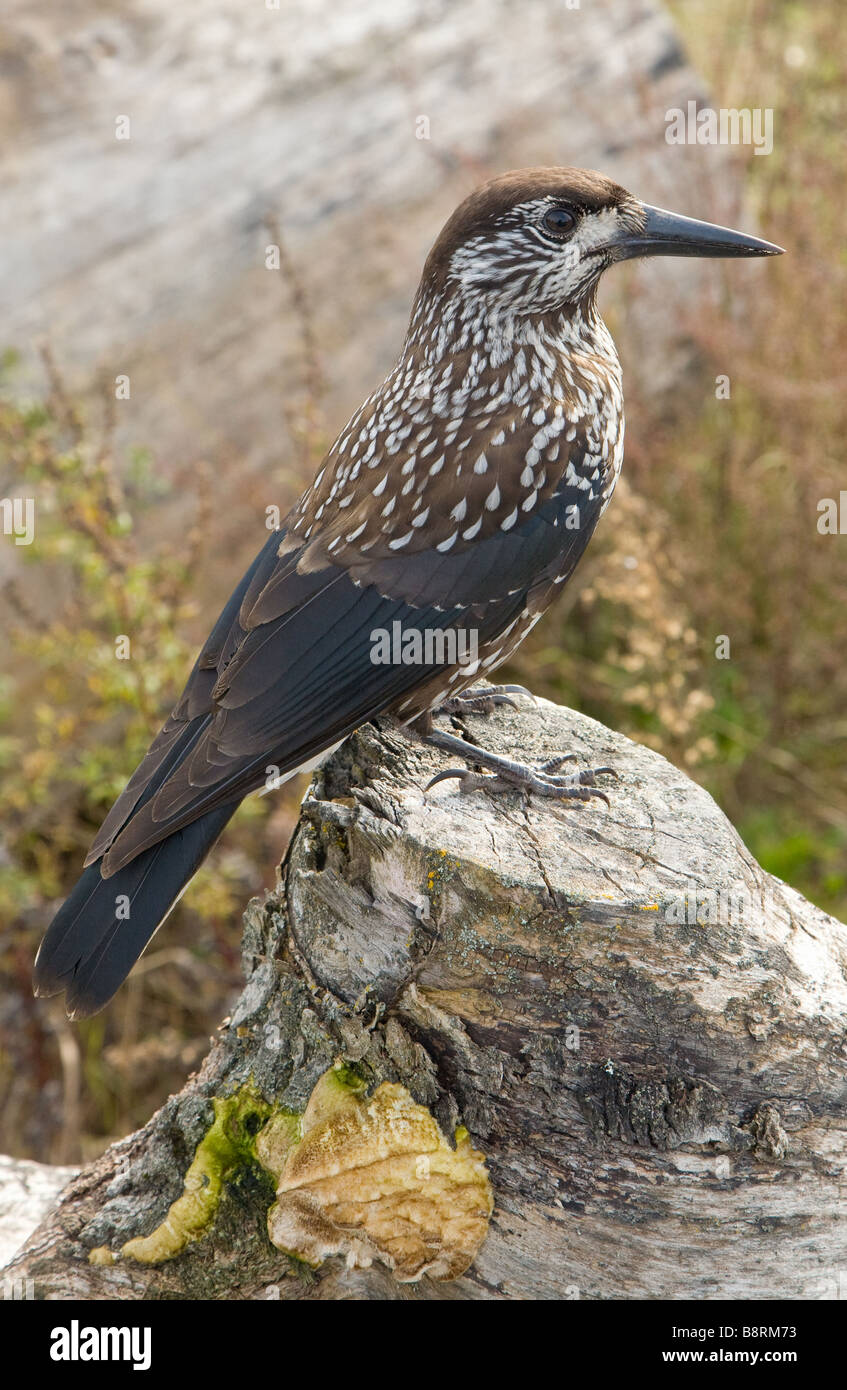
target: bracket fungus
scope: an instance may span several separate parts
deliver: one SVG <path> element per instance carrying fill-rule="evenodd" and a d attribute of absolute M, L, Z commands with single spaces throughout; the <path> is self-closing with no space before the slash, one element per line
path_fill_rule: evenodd
<path fill-rule="evenodd" d="M 327 1071 L 317 1082 L 300 1122 L 300 1136 L 293 1143 L 288 1119 L 270 1120 L 256 1140 L 258 1160 L 278 1178 L 277 1200 L 267 1216 L 270 1239 L 278 1248 L 314 1266 L 331 1254 L 344 1254 L 349 1265 L 369 1266 L 376 1258 L 390 1267 L 399 1282 L 413 1282 L 426 1275 L 436 1279 L 453 1279 L 469 1268 L 485 1237 L 494 1202 L 483 1155 L 473 1149 L 467 1129 L 457 1128 L 455 1149 L 450 1147 L 432 1115 L 401 1085 L 383 1082 L 369 1098 L 347 1067 Z"/>

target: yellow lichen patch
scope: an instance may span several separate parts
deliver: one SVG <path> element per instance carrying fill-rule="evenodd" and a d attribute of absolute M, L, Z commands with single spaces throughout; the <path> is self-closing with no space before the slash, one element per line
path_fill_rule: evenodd
<path fill-rule="evenodd" d="M 494 1203 L 483 1156 L 473 1149 L 466 1130 L 457 1130 L 455 1151 L 450 1148 L 432 1115 L 401 1086 L 385 1082 L 367 1099 L 336 1072 L 329 1072 L 318 1082 L 301 1121 L 301 1139 L 291 1145 L 284 1133 L 278 1148 L 263 1133 L 256 1148 L 261 1161 L 279 1176 L 277 1199 L 268 1216 L 269 1237 L 277 1247 L 315 1266 L 330 1254 L 344 1254 L 351 1265 L 368 1265 L 378 1258 L 391 1267 L 399 1281 L 414 1281 L 426 1274 L 438 1279 L 455 1278 L 467 1269 L 483 1242 Z"/>
<path fill-rule="evenodd" d="M 222 1185 L 219 1175 L 210 1175 L 195 1169 L 194 1163 L 186 1175 L 183 1195 L 173 1203 L 164 1221 L 148 1236 L 134 1238 L 124 1244 L 121 1253 L 126 1257 L 145 1263 L 156 1264 L 172 1258 L 181 1252 L 189 1242 L 199 1237 L 211 1224 L 220 1200 Z"/>
<path fill-rule="evenodd" d="M 256 1094 L 251 1086 L 247 1085 L 230 1097 L 214 1099 L 215 1121 L 198 1146 L 193 1161 L 186 1174 L 183 1193 L 171 1206 L 164 1221 L 149 1235 L 132 1239 L 123 1245 L 121 1255 L 143 1263 L 157 1264 L 180 1254 L 188 1244 L 203 1235 L 212 1225 L 227 1181 L 239 1167 L 249 1162 L 255 1153 L 255 1142 L 248 1127 L 248 1121 L 266 1121 L 270 1107 Z"/>
<path fill-rule="evenodd" d="M 113 1252 L 107 1247 L 101 1246 L 90 1250 L 88 1256 L 88 1260 L 90 1264 L 95 1265 L 109 1266 L 116 1262 L 116 1258 Z"/>

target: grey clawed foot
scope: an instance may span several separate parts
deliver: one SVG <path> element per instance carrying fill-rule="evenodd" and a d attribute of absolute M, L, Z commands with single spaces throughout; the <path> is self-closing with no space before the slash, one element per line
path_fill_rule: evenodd
<path fill-rule="evenodd" d="M 472 766 L 461 768 L 449 768 L 435 775 L 426 786 L 425 793 L 440 782 L 450 779 L 459 780 L 462 792 L 481 790 L 497 792 L 510 787 L 547 798 L 581 803 L 597 798 L 611 806 L 605 792 L 595 786 L 595 777 L 605 774 L 618 778 L 615 770 L 609 767 L 590 768 L 563 774 L 559 770 L 563 764 L 576 759 L 575 753 L 559 754 L 535 765 L 522 763 L 486 751 L 448 734 L 435 731 L 426 740 L 445 751 L 455 752 Z"/>
<path fill-rule="evenodd" d="M 451 697 L 444 701 L 433 713 L 451 715 L 474 714 L 490 714 L 498 706 L 507 705 L 515 709 L 519 707 L 510 697 L 514 694 L 523 695 L 534 701 L 532 693 L 521 685 L 501 685 L 494 686 L 471 687 L 463 694 Z"/>
<path fill-rule="evenodd" d="M 520 771 L 514 770 L 507 774 L 476 771 L 470 768 L 453 768 L 444 770 L 432 778 L 425 788 L 427 792 L 436 784 L 447 779 L 459 780 L 461 792 L 467 793 L 477 790 L 496 792 L 512 787 L 530 793 L 558 800 L 571 800 L 581 803 L 596 798 L 602 800 L 610 808 L 609 798 L 603 791 L 593 785 L 595 776 L 601 772 L 609 773 L 611 769 L 588 769 L 567 776 L 546 776 L 540 768 L 534 768 L 530 765 L 519 765 Z"/>

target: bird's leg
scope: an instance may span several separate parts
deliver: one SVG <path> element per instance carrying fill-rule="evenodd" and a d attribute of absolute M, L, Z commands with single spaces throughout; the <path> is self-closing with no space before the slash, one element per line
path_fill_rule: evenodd
<path fill-rule="evenodd" d="M 565 762 L 577 759 L 575 754 L 559 754 L 536 765 L 525 764 L 485 750 L 455 735 L 433 728 L 431 717 L 419 721 L 419 731 L 426 744 L 459 756 L 472 766 L 465 768 L 449 768 L 439 773 L 427 783 L 426 792 L 439 782 L 452 778 L 459 779 L 462 792 L 480 789 L 498 791 L 510 786 L 548 798 L 584 802 L 596 797 L 609 804 L 607 795 L 594 785 L 595 776 L 603 773 L 618 777 L 613 768 L 603 767 L 561 774 L 560 769 Z"/>
<path fill-rule="evenodd" d="M 617 775 L 612 768 L 604 767 L 562 774 L 558 771 L 566 761 L 575 760 L 576 754 L 561 754 L 534 765 L 522 763 L 482 749 L 452 734 L 434 730 L 424 738 L 430 745 L 460 756 L 472 767 L 445 769 L 430 780 L 425 791 L 442 781 L 453 778 L 460 780 L 462 792 L 480 789 L 498 791 L 510 786 L 548 798 L 584 802 L 596 797 L 609 804 L 607 795 L 594 785 L 595 776 L 602 773 Z"/>
<path fill-rule="evenodd" d="M 451 715 L 474 714 L 490 714 L 499 705 L 508 705 L 514 709 L 518 707 L 510 695 L 519 694 L 534 700 L 532 693 L 521 685 L 487 685 L 471 687 L 460 695 L 449 697 L 435 709 L 434 713 Z"/>
<path fill-rule="evenodd" d="M 470 766 L 463 768 L 448 768 L 434 776 L 425 788 L 425 792 L 441 781 L 457 778 L 464 793 L 479 789 L 500 791 L 509 786 L 550 798 L 581 803 L 596 797 L 609 804 L 606 794 L 593 784 L 597 775 L 606 774 L 617 777 L 615 770 L 606 766 L 563 774 L 560 770 L 564 763 L 577 760 L 574 753 L 560 753 L 535 765 L 523 763 L 485 750 L 466 739 L 435 728 L 433 715 L 437 713 L 457 714 L 488 713 L 498 704 L 507 703 L 514 706 L 509 694 L 525 694 L 534 699 L 530 692 L 519 686 L 484 686 L 470 689 L 464 696 L 452 697 L 434 710 L 427 710 L 404 729 L 431 746 L 458 756 Z M 456 721 L 456 728 L 463 727 Z"/>

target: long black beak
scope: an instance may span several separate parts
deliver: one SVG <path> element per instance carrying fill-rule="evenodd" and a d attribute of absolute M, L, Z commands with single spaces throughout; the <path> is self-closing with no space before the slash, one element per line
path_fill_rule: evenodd
<path fill-rule="evenodd" d="M 648 205 L 642 205 L 646 218 L 642 230 L 622 235 L 615 248 L 615 260 L 649 256 L 746 257 L 783 254 L 783 248 L 776 245 L 721 226 L 689 218 Z"/>

